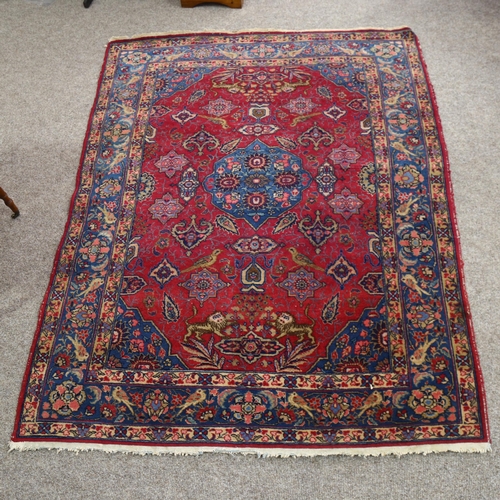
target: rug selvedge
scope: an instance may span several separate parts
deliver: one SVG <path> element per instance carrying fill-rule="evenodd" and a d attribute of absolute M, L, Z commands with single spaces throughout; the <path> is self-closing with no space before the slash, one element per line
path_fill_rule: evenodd
<path fill-rule="evenodd" d="M 64 443 L 206 447 L 277 448 L 296 454 L 314 454 L 314 450 L 420 445 L 477 450 L 488 441 L 483 392 L 460 275 L 444 154 L 433 98 L 413 32 L 406 30 L 377 31 L 229 34 L 177 36 L 111 42 L 108 50 L 89 130 L 72 210 L 44 306 L 12 443 Z"/>

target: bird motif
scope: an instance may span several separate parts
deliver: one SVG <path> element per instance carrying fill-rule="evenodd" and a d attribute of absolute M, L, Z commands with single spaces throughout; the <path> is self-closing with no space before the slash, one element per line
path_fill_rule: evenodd
<path fill-rule="evenodd" d="M 120 387 L 115 387 L 112 392 L 111 395 L 114 400 L 125 405 L 131 412 L 132 414 L 136 414 L 133 408 L 134 404 L 130 400 L 128 394 Z"/>
<path fill-rule="evenodd" d="M 412 152 L 401 143 L 397 142 L 393 142 L 392 144 L 391 142 L 391 147 L 392 147 L 398 151 L 408 155 L 409 156 L 417 156 L 416 154 Z"/>
<path fill-rule="evenodd" d="M 388 68 L 384 68 L 382 71 L 387 74 L 391 75 L 392 76 L 396 79 L 402 78 L 401 77 L 401 75 L 399 75 L 392 70 L 393 69 Z"/>
<path fill-rule="evenodd" d="M 138 76 L 138 75 L 134 75 L 128 80 L 127 85 L 131 86 L 139 81 L 140 81 L 141 77 Z"/>
<path fill-rule="evenodd" d="M 409 274 L 406 274 L 402 276 L 402 281 L 412 290 L 416 291 L 420 296 L 425 295 L 430 295 L 430 293 L 423 289 L 419 286 L 416 279 L 413 275 Z"/>
<path fill-rule="evenodd" d="M 197 261 L 189 267 L 181 271 L 181 273 L 185 273 L 200 268 L 210 268 L 217 260 L 218 255 L 221 253 L 221 249 L 215 249 L 210 255 L 203 257 Z"/>
<path fill-rule="evenodd" d="M 202 115 L 198 115 L 200 119 L 201 118 L 206 119 L 214 123 L 220 125 L 223 129 L 227 129 L 226 130 L 230 128 L 226 120 L 219 117 L 208 116 Z"/>
<path fill-rule="evenodd" d="M 194 393 L 189 396 L 183 404 L 179 406 L 177 414 L 178 415 L 183 411 L 190 407 L 199 405 L 205 401 L 207 396 L 205 392 L 201 389 L 197 389 Z"/>
<path fill-rule="evenodd" d="M 364 403 L 359 409 L 361 410 L 359 414 L 358 413 L 358 417 L 360 416 L 369 409 L 378 406 L 382 403 L 383 399 L 382 395 L 379 391 L 375 391 L 369 395 L 366 399 Z"/>
<path fill-rule="evenodd" d="M 106 208 L 102 207 L 98 207 L 99 211 L 101 211 L 104 217 L 104 220 L 106 224 L 111 225 L 115 223 L 117 219 L 113 212 L 110 211 Z"/>
<path fill-rule="evenodd" d="M 220 49 L 218 49 L 222 54 L 231 59 L 235 59 L 238 57 L 240 57 L 240 55 L 238 52 L 234 52 Z"/>
<path fill-rule="evenodd" d="M 67 336 L 68 339 L 74 347 L 74 351 L 76 359 L 80 362 L 84 362 L 88 359 L 89 355 L 83 344 L 82 344 L 78 338 Z"/>
<path fill-rule="evenodd" d="M 407 216 L 410 211 L 411 207 L 414 203 L 418 201 L 419 197 L 410 197 L 406 202 L 401 204 L 396 210 L 396 214 L 403 217 Z"/>
<path fill-rule="evenodd" d="M 292 392 L 288 397 L 288 403 L 293 407 L 301 409 L 305 411 L 310 417 L 314 419 L 315 418 L 312 412 L 312 408 L 308 405 L 306 400 L 295 392 Z"/>
<path fill-rule="evenodd" d="M 131 107 L 124 104 L 116 104 L 117 107 L 121 108 L 124 112 L 125 114 L 130 115 L 134 115 L 135 113 L 135 109 Z M 134 78 L 133 76 L 132 78 Z"/>
<path fill-rule="evenodd" d="M 311 118 L 323 114 L 321 113 L 313 113 L 311 114 L 305 115 L 301 115 L 297 117 L 292 120 L 291 125 L 293 127 L 297 126 L 298 123 L 305 121 Z"/>
<path fill-rule="evenodd" d="M 403 93 L 403 94 L 398 93 L 392 97 L 390 97 L 384 101 L 390 105 L 393 106 L 400 100 L 403 99 L 408 95 L 407 93 Z"/>
<path fill-rule="evenodd" d="M 85 298 L 88 294 L 96 290 L 103 284 L 104 284 L 104 279 L 102 278 L 94 278 L 84 290 L 79 293 L 76 297 L 81 297 Z"/>
<path fill-rule="evenodd" d="M 110 169 L 112 168 L 119 163 L 124 160 L 127 156 L 125 153 L 118 153 L 111 163 L 108 165 L 108 169 Z"/>
<path fill-rule="evenodd" d="M 320 271 L 324 271 L 324 268 L 321 267 L 314 264 L 313 261 L 306 256 L 298 252 L 296 248 L 292 247 L 288 249 L 292 255 L 292 260 L 297 264 L 300 266 L 310 267 L 311 268 L 316 269 Z"/>
<path fill-rule="evenodd" d="M 410 360 L 413 364 L 418 366 L 422 365 L 425 361 L 427 356 L 427 352 L 430 347 L 436 340 L 437 339 L 434 339 L 430 341 L 427 340 L 419 347 L 415 350 L 414 354 L 410 356 Z"/>

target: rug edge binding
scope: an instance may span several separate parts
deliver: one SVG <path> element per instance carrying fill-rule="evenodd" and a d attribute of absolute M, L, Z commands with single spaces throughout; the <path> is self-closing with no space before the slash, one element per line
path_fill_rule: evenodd
<path fill-rule="evenodd" d="M 432 453 L 454 452 L 459 453 L 487 453 L 492 451 L 491 444 L 487 442 L 477 443 L 457 443 L 426 445 L 365 447 L 357 448 L 307 449 L 259 448 L 201 447 L 185 447 L 181 446 L 163 447 L 153 447 L 130 445 L 104 445 L 96 443 L 66 443 L 19 441 L 11 441 L 9 445 L 9 451 L 34 451 L 43 450 L 70 451 L 76 453 L 94 451 L 101 451 L 107 453 L 121 453 L 139 455 L 176 455 L 187 456 L 200 455 L 206 453 L 218 453 L 248 455 L 256 455 L 263 458 L 287 458 L 310 457 L 339 455 L 348 456 L 384 456 L 391 455 L 400 456 L 414 454 L 426 455 Z"/>
<path fill-rule="evenodd" d="M 406 29 L 411 30 L 408 26 L 402 24 L 402 26 L 391 28 L 369 27 L 364 27 L 348 29 L 311 29 L 303 30 L 283 29 L 259 28 L 240 30 L 209 30 L 183 31 L 175 30 L 167 32 L 153 32 L 120 37 L 120 36 L 111 37 L 108 41 L 108 43 L 119 41 L 129 41 L 143 38 L 156 37 L 175 35 L 220 34 L 235 35 L 240 34 L 263 33 L 301 33 L 314 32 L 318 33 L 325 32 L 352 32 L 369 30 L 372 31 L 397 31 Z"/>

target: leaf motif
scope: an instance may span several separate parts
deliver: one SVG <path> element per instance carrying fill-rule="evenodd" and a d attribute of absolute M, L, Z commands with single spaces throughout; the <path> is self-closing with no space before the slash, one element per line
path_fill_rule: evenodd
<path fill-rule="evenodd" d="M 294 349 L 289 341 L 287 338 L 286 345 L 286 356 L 282 355 L 279 359 L 275 361 L 275 367 L 277 372 L 288 372 L 288 373 L 300 371 L 300 365 L 304 363 L 306 358 L 316 350 L 316 346 L 308 347 L 308 343 L 303 342 L 303 343 L 298 344 Z"/>
<path fill-rule="evenodd" d="M 198 90 L 192 93 L 190 97 L 188 102 L 191 104 L 202 98 L 205 95 L 206 91 L 204 90 Z"/>
<path fill-rule="evenodd" d="M 292 226 L 296 223 L 298 219 L 297 215 L 293 212 L 290 212 L 285 215 L 279 219 L 275 226 L 273 230 L 273 234 L 275 234 L 279 233 Z"/>
<path fill-rule="evenodd" d="M 215 220 L 217 226 L 226 231 L 233 234 L 239 234 L 238 228 L 234 222 L 228 217 L 223 215 L 217 215 L 217 216 Z"/>
<path fill-rule="evenodd" d="M 164 292 L 163 303 L 163 314 L 165 318 L 168 322 L 177 322 L 180 316 L 180 312 L 178 307 L 174 300 L 165 293 Z"/>
<path fill-rule="evenodd" d="M 334 295 L 325 305 L 322 310 L 321 317 L 324 323 L 328 324 L 332 324 L 335 320 L 338 313 L 338 294 Z"/>
<path fill-rule="evenodd" d="M 297 144 L 293 141 L 285 137 L 279 136 L 277 137 L 276 138 L 277 142 L 284 148 L 288 150 L 292 150 L 297 148 Z"/>
<path fill-rule="evenodd" d="M 198 363 L 198 369 L 222 369 L 225 360 L 224 358 L 220 358 L 216 352 L 212 352 L 213 348 L 214 340 L 212 336 L 207 346 L 205 346 L 199 341 L 192 339 L 190 344 L 184 343 L 182 344 L 185 350 L 192 354 L 191 360 Z"/>
<path fill-rule="evenodd" d="M 332 99 L 332 95 L 330 91 L 327 87 L 321 86 L 322 87 L 318 87 L 317 90 L 318 94 L 331 100 Z"/>
<path fill-rule="evenodd" d="M 241 140 L 242 139 L 235 139 L 231 141 L 227 143 L 226 143 L 220 147 L 220 151 L 223 153 L 227 154 L 235 150 Z"/>

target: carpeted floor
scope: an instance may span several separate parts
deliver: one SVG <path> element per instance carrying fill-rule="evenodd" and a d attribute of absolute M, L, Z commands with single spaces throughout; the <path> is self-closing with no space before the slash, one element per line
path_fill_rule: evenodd
<path fill-rule="evenodd" d="M 255 499 L 335 498 L 486 499 L 499 498 L 500 476 L 498 441 L 500 402 L 499 335 L 500 273 L 498 192 L 500 188 L 499 114 L 498 83 L 500 76 L 500 5 L 497 0 L 419 0 L 246 0 L 243 10 L 231 10 L 214 4 L 181 10 L 179 0 L 96 0 L 88 11 L 79 0 L 0 0 L 0 184 L 21 208 L 21 217 L 12 221 L 7 208 L 0 205 L 0 499 L 111 498 L 202 499 L 206 498 Z M 420 38 L 437 97 L 450 157 L 468 290 L 485 380 L 494 452 L 484 455 L 446 454 L 380 458 L 328 457 L 293 459 L 265 459 L 251 456 L 208 454 L 196 457 L 109 455 L 103 453 L 7 452 L 20 387 L 42 297 L 48 282 L 54 254 L 63 231 L 87 123 L 106 42 L 111 37 L 154 32 L 212 30 L 236 30 L 257 28 L 292 29 L 379 27 L 395 27 L 409 25 Z"/>

